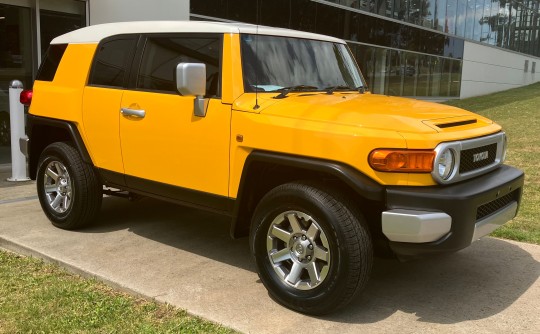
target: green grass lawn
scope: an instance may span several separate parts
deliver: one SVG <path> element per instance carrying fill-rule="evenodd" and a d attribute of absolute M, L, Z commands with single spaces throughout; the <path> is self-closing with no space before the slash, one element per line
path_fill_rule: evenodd
<path fill-rule="evenodd" d="M 526 175 L 524 192 L 519 214 L 514 220 L 495 231 L 492 235 L 498 237 L 538 244 L 540 245 L 540 83 L 524 87 L 484 96 L 449 102 L 447 104 L 466 109 L 492 119 L 502 126 L 509 138 L 509 147 L 506 163 L 524 170 Z"/>
<path fill-rule="evenodd" d="M 138 299 L 116 291 L 93 279 L 84 279 L 68 273 L 57 266 L 43 263 L 39 260 L 24 257 L 0 250 L 0 333 L 155 333 L 234 333 L 231 330 L 207 321 L 191 316 L 171 306 L 143 299 Z"/>

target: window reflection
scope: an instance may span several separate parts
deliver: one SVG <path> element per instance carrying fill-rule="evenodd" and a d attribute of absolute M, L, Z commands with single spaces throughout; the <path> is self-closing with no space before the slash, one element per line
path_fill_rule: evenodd
<path fill-rule="evenodd" d="M 241 38 L 242 63 L 245 91 L 252 92 L 257 90 L 270 91 L 275 91 L 285 87 L 302 86 L 313 86 L 313 90 L 321 90 L 334 86 L 346 86 L 354 90 L 363 85 L 358 69 L 346 46 L 342 44 L 320 41 L 294 38 L 271 36 L 243 34 Z"/>
<path fill-rule="evenodd" d="M 501 47 L 540 57 L 540 5 L 538 0 L 365 0 L 359 1 L 337 0 L 328 2 L 337 3 L 384 16 L 411 23 L 431 29 L 471 39 L 480 42 Z M 366 40 L 359 40 L 368 43 L 372 43 Z"/>

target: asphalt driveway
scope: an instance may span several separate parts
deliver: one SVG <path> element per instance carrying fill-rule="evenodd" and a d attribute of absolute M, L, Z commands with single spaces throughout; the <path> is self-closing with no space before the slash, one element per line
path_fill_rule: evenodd
<path fill-rule="evenodd" d="M 540 328 L 540 246 L 489 238 L 485 238 L 458 253 L 405 263 L 389 260 L 376 260 L 372 277 L 364 294 L 343 310 L 330 316 L 318 318 L 305 316 L 288 310 L 271 300 L 258 278 L 249 251 L 247 239 L 230 240 L 228 221 L 222 217 L 149 199 L 133 203 L 119 198 L 105 197 L 99 222 L 90 228 L 74 232 L 54 228 L 45 217 L 35 196 L 34 183 L 0 188 L 0 247 L 56 262 L 74 272 L 97 277 L 114 286 L 186 309 L 191 313 L 245 332 L 258 333 L 415 333 L 537 333 Z"/>

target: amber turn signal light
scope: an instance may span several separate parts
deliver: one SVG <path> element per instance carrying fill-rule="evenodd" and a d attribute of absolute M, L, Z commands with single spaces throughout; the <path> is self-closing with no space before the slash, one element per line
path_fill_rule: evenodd
<path fill-rule="evenodd" d="M 388 149 L 376 149 L 369 154 L 369 164 L 374 170 L 384 172 L 431 172 L 433 168 L 433 163 L 435 156 L 435 152 L 431 150 L 410 150 Z"/>

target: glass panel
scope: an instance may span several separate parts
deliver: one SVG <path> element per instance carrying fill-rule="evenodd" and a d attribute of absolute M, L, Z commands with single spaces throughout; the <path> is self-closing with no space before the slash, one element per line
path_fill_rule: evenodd
<path fill-rule="evenodd" d="M 277 27 L 281 27 L 288 28 L 290 25 L 290 20 L 291 16 L 290 14 L 291 0 L 274 0 L 270 1 L 265 1 L 259 2 L 260 9 L 260 24 L 265 25 Z"/>
<path fill-rule="evenodd" d="M 456 35 L 463 37 L 465 36 L 465 22 L 467 10 L 467 0 L 457 0 L 456 17 Z"/>
<path fill-rule="evenodd" d="M 13 80 L 19 80 L 23 83 L 25 88 L 30 88 L 32 83 L 32 75 L 33 65 L 32 50 L 31 13 L 29 8 L 25 8 L 0 4 L 0 120 L 2 128 L 0 132 L 0 164 L 11 162 L 10 144 L 10 134 L 6 127 L 9 127 L 9 83 Z"/>
<path fill-rule="evenodd" d="M 258 89 L 265 91 L 276 91 L 285 87 L 303 86 L 292 90 L 322 90 L 332 86 L 346 86 L 350 90 L 354 90 L 363 85 L 358 68 L 346 46 L 342 44 L 312 40 L 284 37 L 243 34 L 241 38 L 242 62 L 244 78 L 244 89 L 249 92 L 253 92 Z"/>
<path fill-rule="evenodd" d="M 449 96 L 455 97 L 459 97 L 460 95 L 461 78 L 462 68 L 462 61 L 456 60 L 452 60 L 451 75 L 451 80 Z"/>
<path fill-rule="evenodd" d="M 118 87 L 120 88 L 125 86 L 126 79 L 125 75 L 131 63 L 133 52 L 136 45 L 136 38 L 126 38 L 109 41 L 101 44 L 95 57 L 89 82 L 90 85 L 113 87 Z"/>
<path fill-rule="evenodd" d="M 423 23 L 427 15 L 429 10 L 428 6 L 429 4 L 429 0 L 411 0 L 410 6 L 409 9 L 409 19 L 408 21 L 417 25 L 423 25 Z"/>
<path fill-rule="evenodd" d="M 429 66 L 430 72 L 430 82 L 428 96 L 440 96 L 440 90 L 441 72 L 442 68 L 441 67 L 441 59 L 437 57 L 431 57 L 430 62 L 430 68 Z"/>
<path fill-rule="evenodd" d="M 467 0 L 466 10 L 465 27 L 465 36 L 466 38 L 473 39 L 474 29 L 474 27 L 476 23 L 475 19 L 476 5 L 476 0 Z"/>
<path fill-rule="evenodd" d="M 435 26 L 436 2 L 438 0 L 427 0 L 426 5 L 427 10 L 426 13 L 425 17 L 423 21 L 423 26 L 429 28 L 434 28 Z"/>
<path fill-rule="evenodd" d="M 77 1 L 73 4 L 76 4 L 79 10 L 79 14 L 73 13 L 67 13 L 45 10 L 40 10 L 41 47 L 41 54 L 44 55 L 52 39 L 58 36 L 66 33 L 86 26 L 85 7 L 85 3 Z"/>
<path fill-rule="evenodd" d="M 480 26 L 480 30 L 481 32 L 479 41 L 489 43 L 489 41 L 492 37 L 490 32 L 491 32 L 489 25 L 489 21 L 491 14 L 491 0 L 488 0 L 484 2 L 484 6 L 478 9 L 481 12 L 479 22 Z"/>
<path fill-rule="evenodd" d="M 456 22 L 457 8 L 458 4 L 457 1 L 459 0 L 447 0 L 446 13 L 445 32 L 448 33 L 452 34 L 456 34 Z"/>
<path fill-rule="evenodd" d="M 482 36 L 482 24 L 483 10 L 485 1 L 492 1 L 490 0 L 476 0 L 475 10 L 472 25 L 473 23 L 473 34 L 472 39 L 479 42 Z"/>
<path fill-rule="evenodd" d="M 433 28 L 439 31 L 446 31 L 446 0 L 433 0 L 431 1 L 435 1 L 435 9 L 434 22 L 434 26 Z"/>
<path fill-rule="evenodd" d="M 334 7 L 329 6 L 322 4 L 317 4 L 316 17 L 316 33 L 333 36 L 339 38 L 343 38 L 344 16 L 345 10 Z"/>
<path fill-rule="evenodd" d="M 50 46 L 41 64 L 40 68 L 36 77 L 36 80 L 47 81 L 53 81 L 54 78 L 59 65 L 64 53 L 67 48 L 67 44 L 56 44 Z"/>
<path fill-rule="evenodd" d="M 430 70 L 431 66 L 430 59 L 435 57 L 426 56 L 428 55 L 419 56 L 418 63 L 418 77 L 416 87 L 416 96 L 429 96 L 431 81 L 431 74 Z"/>
<path fill-rule="evenodd" d="M 417 92 L 416 93 L 417 88 L 418 76 L 418 55 L 411 53 L 404 53 L 403 61 L 402 65 L 403 79 L 403 96 L 416 96 Z"/>
<path fill-rule="evenodd" d="M 444 97 L 448 96 L 450 86 L 451 60 L 442 58 L 444 59 L 440 59 L 441 65 L 441 73 L 439 81 L 439 96 L 444 96 Z"/>
<path fill-rule="evenodd" d="M 221 51 L 221 39 L 218 37 L 205 38 L 201 37 L 189 37 L 181 38 L 153 37 L 148 39 L 146 43 L 137 81 L 137 87 L 146 90 L 173 93 L 177 93 L 175 78 L 176 68 L 178 64 L 182 62 L 191 63 L 203 63 L 206 65 L 207 87 L 207 96 L 210 97 L 218 95 L 219 78 L 219 66 Z"/>
<path fill-rule="evenodd" d="M 372 47 L 359 45 L 357 48 L 356 59 L 358 63 L 364 77 L 367 81 L 369 87 L 373 92 L 374 83 L 376 60 L 376 48 Z"/>
<path fill-rule="evenodd" d="M 227 0 L 190 0 L 190 13 L 219 18 L 226 18 Z"/>
<path fill-rule="evenodd" d="M 257 16 L 257 1 L 249 0 L 228 0 L 227 5 L 228 12 L 226 17 L 230 20 L 255 24 Z"/>
<path fill-rule="evenodd" d="M 291 23 L 290 27 L 293 29 L 310 32 L 315 32 L 316 3 L 309 0 L 295 0 L 291 2 Z"/>
<path fill-rule="evenodd" d="M 401 53 L 401 52 L 393 50 L 388 50 L 386 61 L 387 67 L 387 72 L 386 94 L 390 95 L 399 96 L 401 95 L 402 83 Z"/>

